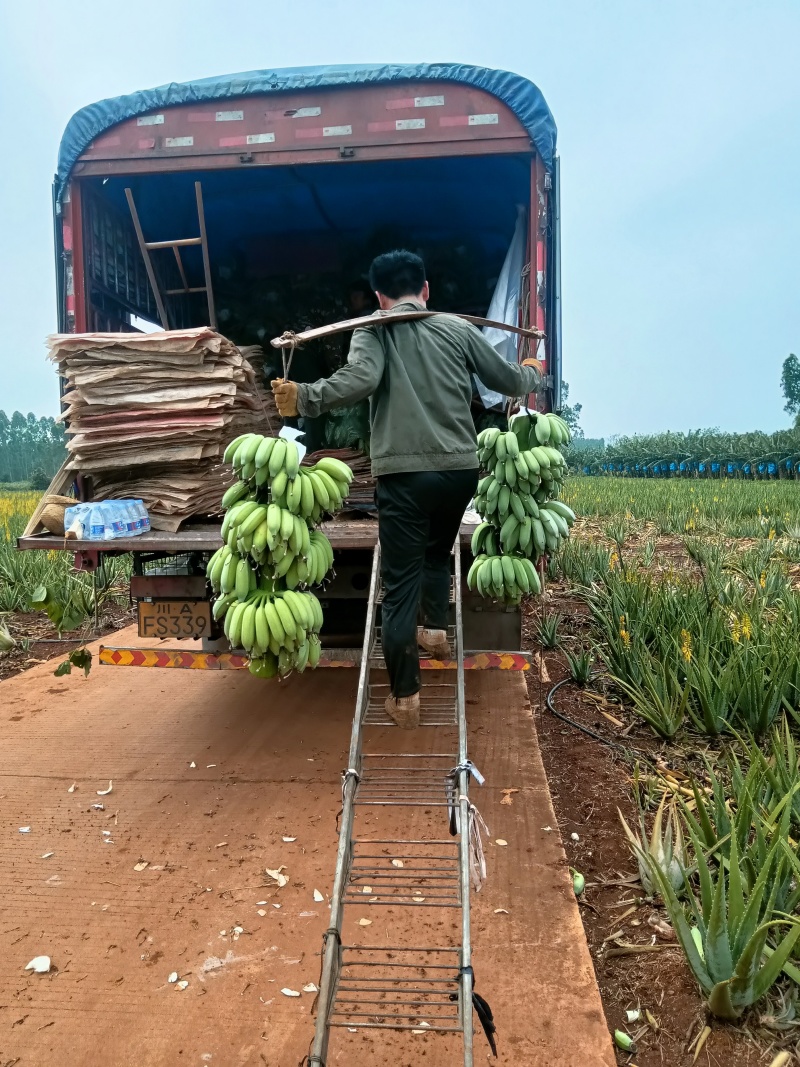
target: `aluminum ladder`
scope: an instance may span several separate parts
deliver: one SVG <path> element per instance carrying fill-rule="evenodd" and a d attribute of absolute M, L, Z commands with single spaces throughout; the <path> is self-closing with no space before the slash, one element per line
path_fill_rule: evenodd
<path fill-rule="evenodd" d="M 379 545 L 374 549 L 365 632 L 347 768 L 343 775 L 340 831 L 328 929 L 323 938 L 322 965 L 313 1043 L 307 1061 L 309 1067 L 325 1067 L 333 1029 L 345 1027 L 351 1031 L 405 1031 L 462 1035 L 464 1067 L 473 1067 L 473 980 L 470 933 L 470 836 L 477 814 L 467 796 L 472 769 L 467 752 L 460 546 L 456 540 L 450 602 L 455 606 L 455 625 L 448 630 L 457 663 L 455 683 L 421 686 L 421 728 L 456 728 L 456 751 L 409 755 L 401 750 L 403 732 L 398 730 L 394 752 L 364 753 L 364 729 L 393 726 L 383 707 L 389 686 L 371 682 L 371 672 L 383 665 L 377 614 L 381 596 Z M 417 946 L 345 944 L 342 933 L 345 908 L 356 903 L 363 909 L 392 907 L 457 909 L 452 925 L 453 943 Z M 356 832 L 365 812 L 379 812 L 384 823 L 405 808 L 407 819 L 420 807 L 435 820 L 441 814 L 441 829 L 435 836 L 418 838 L 374 837 L 374 822 L 366 839 Z M 452 834 L 463 826 L 468 832 Z"/>

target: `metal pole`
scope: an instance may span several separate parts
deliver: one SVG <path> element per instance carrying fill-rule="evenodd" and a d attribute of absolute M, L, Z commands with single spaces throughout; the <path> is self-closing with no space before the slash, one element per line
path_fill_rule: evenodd
<path fill-rule="evenodd" d="M 468 791 L 469 785 L 469 771 L 461 769 L 459 776 L 460 841 L 459 846 L 462 923 L 461 972 L 460 977 L 461 989 L 460 1006 L 463 1035 L 464 1067 L 473 1067 L 473 1034 L 471 948 L 470 919 L 470 886 L 469 853 L 470 848 Z M 463 612 L 462 607 L 460 533 L 454 547 L 456 637 L 457 677 L 457 716 L 459 739 L 459 763 L 463 768 L 467 760 L 467 737 L 463 635 Z"/>
<path fill-rule="evenodd" d="M 369 696 L 369 655 L 373 637 L 377 607 L 380 567 L 380 547 L 377 543 L 374 550 L 367 612 L 355 712 L 352 727 L 347 770 L 343 790 L 343 802 L 336 868 L 331 903 L 329 931 L 336 931 L 336 937 L 330 932 L 325 939 L 315 1031 L 310 1062 L 314 1064 L 324 1064 L 329 1040 L 329 1016 L 337 982 L 340 946 L 339 933 L 341 925 L 343 901 L 351 855 L 351 837 L 354 814 L 354 800 L 361 771 L 361 731 Z"/>

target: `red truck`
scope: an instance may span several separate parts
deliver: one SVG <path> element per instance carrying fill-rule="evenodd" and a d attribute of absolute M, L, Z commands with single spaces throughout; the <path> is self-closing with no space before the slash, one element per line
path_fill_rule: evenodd
<path fill-rule="evenodd" d="M 167 86 L 89 105 L 73 117 L 64 133 L 53 193 L 59 330 L 76 333 L 212 325 L 239 345 L 265 343 L 285 330 L 320 324 L 336 302 L 317 299 L 362 278 L 373 254 L 401 245 L 422 251 L 427 263 L 434 309 L 485 315 L 517 235 L 515 325 L 538 328 L 546 334 L 534 353 L 546 364 L 546 410 L 559 410 L 561 378 L 559 180 L 555 122 L 537 86 L 515 74 L 453 63 L 410 66 L 336 66 L 253 72 Z M 205 649 L 179 665 L 240 666 L 245 662 L 213 640 L 204 563 L 220 543 L 219 524 L 205 519 L 172 533 L 157 532 L 109 543 L 110 551 L 133 554 L 132 597 L 138 602 L 141 636 L 186 636 L 186 624 Z M 326 662 L 343 662 L 361 642 L 377 523 L 368 517 L 326 525 L 336 555 L 336 576 L 324 592 Z M 465 649 L 520 651 L 520 611 L 468 597 L 463 604 Z M 172 664 L 169 653 L 105 649 L 106 662 Z M 73 543 L 78 567 L 94 568 L 106 548 L 90 541 Z M 63 548 L 63 539 L 39 533 L 21 538 L 22 549 Z M 184 622 L 173 634 L 163 619 L 180 616 Z M 475 654 L 466 666 L 484 662 Z"/>

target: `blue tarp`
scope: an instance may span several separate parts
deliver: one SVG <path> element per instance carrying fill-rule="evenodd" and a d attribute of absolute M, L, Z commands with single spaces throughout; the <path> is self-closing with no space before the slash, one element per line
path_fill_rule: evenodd
<path fill-rule="evenodd" d="M 73 166 L 89 144 L 106 130 L 127 119 L 174 105 L 305 89 L 429 81 L 456 82 L 487 91 L 506 104 L 524 126 L 548 169 L 552 168 L 556 145 L 556 124 L 542 93 L 532 82 L 514 73 L 460 64 L 376 65 L 304 67 L 256 71 L 171 84 L 101 101 L 84 107 L 73 116 L 67 126 L 60 145 L 56 182 L 59 199 Z"/>

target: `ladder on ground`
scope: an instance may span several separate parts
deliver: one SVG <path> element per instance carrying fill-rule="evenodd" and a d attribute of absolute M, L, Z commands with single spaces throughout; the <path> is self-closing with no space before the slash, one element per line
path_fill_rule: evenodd
<path fill-rule="evenodd" d="M 194 185 L 200 235 L 195 237 L 148 242 L 145 238 L 131 188 L 124 189 L 137 239 L 163 328 L 169 331 L 170 325 L 164 296 L 206 294 L 210 327 L 217 329 L 217 323 L 211 275 L 204 206 L 201 181 L 196 181 Z M 181 283 L 180 287 L 167 289 L 162 293 L 151 254 L 155 250 L 169 250 L 173 252 Z M 205 285 L 200 286 L 190 286 L 181 255 L 181 248 L 197 246 L 201 249 Z"/>
<path fill-rule="evenodd" d="M 414 755 L 401 751 L 405 731 L 395 730 L 397 741 L 392 752 L 363 752 L 364 733 L 371 728 L 394 726 L 383 705 L 390 688 L 372 680 L 372 671 L 383 666 L 378 613 L 381 596 L 379 545 L 374 550 L 365 633 L 347 769 L 343 775 L 341 822 L 329 926 L 324 936 L 315 1032 L 308 1067 L 325 1067 L 332 1034 L 338 1027 L 354 1031 L 405 1031 L 414 1033 L 461 1035 L 464 1067 L 473 1067 L 473 979 L 470 934 L 471 837 L 478 817 L 467 796 L 471 769 L 467 752 L 460 546 L 456 540 L 451 595 L 456 623 L 448 632 L 457 665 L 454 683 L 421 686 L 421 727 L 434 730 L 435 745 L 443 734 L 457 735 L 453 750 Z M 450 942 L 400 945 L 349 944 L 343 933 L 344 909 L 356 905 L 361 916 L 385 906 L 408 908 L 414 917 L 423 909 L 454 909 Z M 373 836 L 376 811 L 385 825 L 398 817 L 411 822 L 417 812 L 434 821 L 440 815 L 441 828 L 429 837 Z M 374 816 L 369 833 L 361 836 L 367 812 Z"/>

